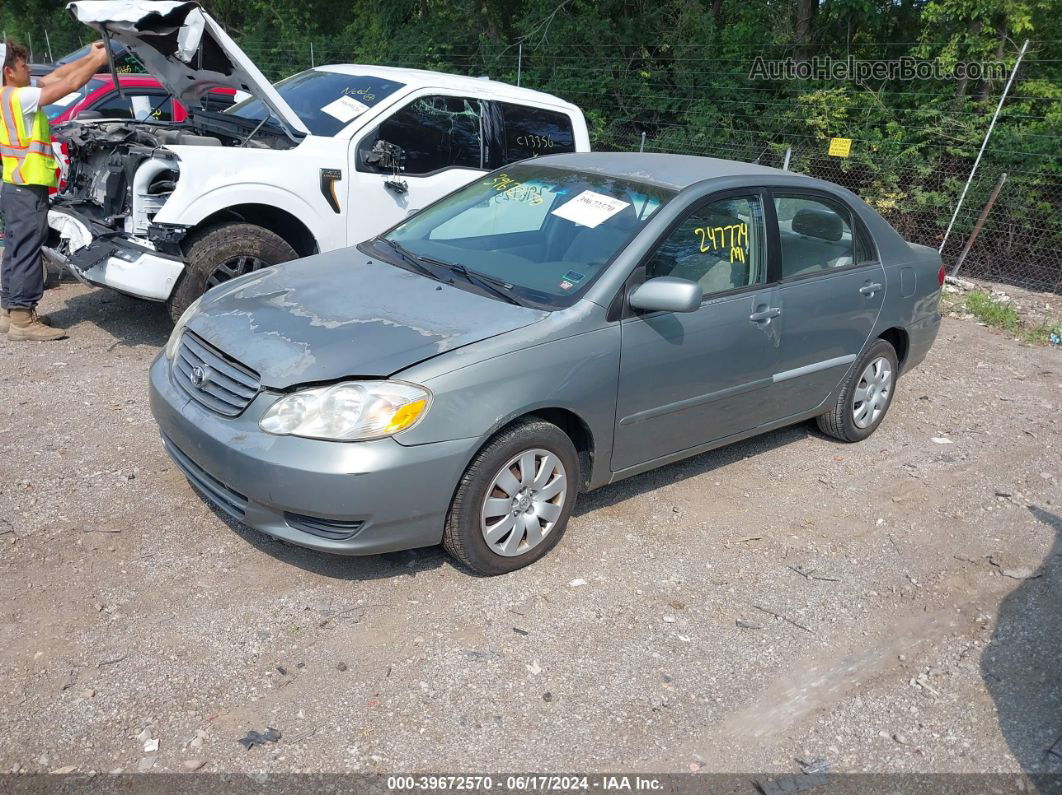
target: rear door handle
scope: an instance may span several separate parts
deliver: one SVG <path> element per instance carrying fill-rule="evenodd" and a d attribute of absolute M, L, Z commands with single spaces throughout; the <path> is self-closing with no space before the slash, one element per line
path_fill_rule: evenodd
<path fill-rule="evenodd" d="M 773 318 L 778 317 L 781 313 L 781 308 L 772 307 L 763 310 L 754 312 L 748 316 L 750 320 L 756 322 L 761 322 L 768 321 Z"/>
<path fill-rule="evenodd" d="M 882 285 L 879 283 L 868 283 L 861 287 L 859 291 L 862 295 L 870 297 L 882 289 Z"/>

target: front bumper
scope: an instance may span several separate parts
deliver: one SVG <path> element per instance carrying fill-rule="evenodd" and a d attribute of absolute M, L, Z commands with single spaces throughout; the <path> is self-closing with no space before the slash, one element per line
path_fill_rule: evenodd
<path fill-rule="evenodd" d="M 238 418 L 226 419 L 200 406 L 171 381 L 169 363 L 161 353 L 150 369 L 150 404 L 169 455 L 199 492 L 225 512 L 250 527 L 293 544 L 335 554 L 365 555 L 440 544 L 446 514 L 461 473 L 475 451 L 476 440 L 461 440 L 405 447 L 391 438 L 363 442 L 341 443 L 266 434 L 258 428 L 259 419 L 278 396 L 261 392 Z"/>
<path fill-rule="evenodd" d="M 184 261 L 178 257 L 167 255 L 117 235 L 99 236 L 94 235 L 89 222 L 68 211 L 51 209 L 48 218 L 49 227 L 58 235 L 61 244 L 44 252 L 51 260 L 62 264 L 78 279 L 90 285 L 110 288 L 135 297 L 158 301 L 167 301 L 184 267 Z"/>

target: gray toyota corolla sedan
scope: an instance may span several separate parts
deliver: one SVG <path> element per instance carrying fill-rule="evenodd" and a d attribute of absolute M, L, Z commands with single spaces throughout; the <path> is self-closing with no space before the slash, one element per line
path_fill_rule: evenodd
<path fill-rule="evenodd" d="M 210 291 L 182 317 L 151 371 L 151 404 L 169 455 L 206 498 L 247 525 L 291 543 L 338 554 L 368 554 L 439 544 L 477 573 L 502 574 L 545 556 L 560 539 L 579 493 L 731 442 L 814 417 L 827 435 L 854 443 L 877 429 L 891 404 L 899 376 L 923 360 L 938 331 L 942 263 L 936 251 L 908 243 L 853 193 L 823 181 L 749 164 L 669 154 L 598 154 L 545 156 L 487 174 L 366 243 L 252 273 Z"/>

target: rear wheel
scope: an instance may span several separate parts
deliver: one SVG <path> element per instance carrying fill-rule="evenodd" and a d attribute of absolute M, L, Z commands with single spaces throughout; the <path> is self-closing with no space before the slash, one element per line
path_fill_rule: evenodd
<path fill-rule="evenodd" d="M 210 288 L 242 275 L 297 258 L 297 252 L 277 234 L 257 225 L 240 222 L 229 222 L 200 231 L 189 238 L 184 245 L 186 267 L 166 304 L 172 320 L 176 322 L 190 304 Z"/>
<path fill-rule="evenodd" d="M 878 338 L 864 353 L 854 365 L 831 411 L 817 418 L 818 427 L 826 434 L 843 441 L 852 442 L 862 441 L 871 435 L 881 423 L 892 402 L 898 369 L 896 351 L 889 342 Z"/>
<path fill-rule="evenodd" d="M 461 478 L 445 526 L 443 544 L 448 553 L 476 572 L 487 575 L 503 574 L 526 566 L 547 554 L 560 540 L 575 502 L 580 481 L 578 456 L 570 437 L 556 425 L 540 420 L 521 420 L 499 433 L 478 453 Z"/>

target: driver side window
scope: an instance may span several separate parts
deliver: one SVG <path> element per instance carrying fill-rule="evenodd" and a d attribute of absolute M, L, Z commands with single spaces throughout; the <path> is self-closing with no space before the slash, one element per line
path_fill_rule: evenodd
<path fill-rule="evenodd" d="M 765 282 L 765 231 L 761 199 L 757 196 L 724 199 L 704 205 L 690 213 L 664 240 L 647 264 L 646 279 L 662 276 L 678 277 L 698 283 L 705 297 Z"/>
<path fill-rule="evenodd" d="M 422 175 L 448 168 L 480 169 L 484 167 L 480 117 L 481 109 L 479 100 L 452 96 L 430 96 L 417 98 L 382 122 L 375 135 L 371 135 L 362 146 L 362 161 L 369 170 L 386 171 L 367 163 L 364 159 L 375 141 L 382 140 L 400 147 L 404 152 L 403 173 L 410 176 Z"/>

